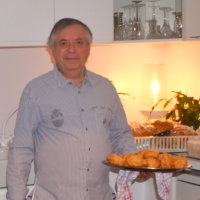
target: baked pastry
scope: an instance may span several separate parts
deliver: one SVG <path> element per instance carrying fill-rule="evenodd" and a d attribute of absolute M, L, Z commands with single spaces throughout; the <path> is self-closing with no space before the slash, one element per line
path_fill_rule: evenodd
<path fill-rule="evenodd" d="M 173 155 L 165 152 L 164 153 L 159 155 L 159 158 L 161 162 L 161 168 L 174 168 L 174 160 Z"/>
<path fill-rule="evenodd" d="M 187 167 L 187 157 L 183 156 L 177 156 L 175 157 L 171 154 L 166 152 L 162 153 L 159 153 L 159 151 L 151 149 L 146 149 L 142 150 L 137 153 L 131 153 L 125 154 L 121 156 L 114 153 L 111 154 L 107 156 L 107 161 L 112 164 L 115 165 L 126 166 L 135 167 L 139 167 L 158 168 L 183 168 Z"/>
<path fill-rule="evenodd" d="M 131 155 L 135 155 L 132 153 L 126 153 L 128 154 L 124 154 L 122 157 L 124 161 L 124 165 L 128 165 L 127 160 Z"/>
<path fill-rule="evenodd" d="M 177 168 L 183 168 L 187 167 L 187 158 L 184 156 L 183 156 L 179 155 L 181 156 L 176 156 L 174 159 L 174 167 Z"/>
<path fill-rule="evenodd" d="M 137 154 L 133 154 L 127 157 L 127 162 L 128 166 L 135 167 L 145 167 L 147 166 L 147 162 L 146 161 L 141 155 Z"/>
<path fill-rule="evenodd" d="M 161 163 L 160 160 L 152 157 L 150 157 L 146 159 L 147 163 L 147 167 L 152 168 L 160 168 Z"/>
<path fill-rule="evenodd" d="M 188 126 L 177 123 L 167 120 L 151 120 L 150 122 L 144 123 L 130 123 L 131 128 L 133 136 L 136 137 L 143 137 L 156 136 L 161 133 L 165 131 L 170 131 L 169 135 L 167 136 L 196 136 L 198 135 L 196 131 L 191 130 Z"/>
<path fill-rule="evenodd" d="M 154 135 L 156 135 L 167 130 L 172 130 L 174 128 L 174 124 L 170 121 L 154 120 L 156 121 L 152 121 L 151 124 L 152 125 L 154 126 L 156 130 L 155 129 Z"/>
<path fill-rule="evenodd" d="M 124 165 L 124 161 L 123 157 L 114 153 L 111 153 L 111 154 L 107 156 L 107 161 L 112 164 L 117 165 L 122 165 L 120 166 Z"/>
<path fill-rule="evenodd" d="M 151 157 L 152 158 L 158 158 L 159 154 L 159 151 L 151 149 L 147 149 L 147 151 L 145 151 L 143 157 L 146 159 Z"/>

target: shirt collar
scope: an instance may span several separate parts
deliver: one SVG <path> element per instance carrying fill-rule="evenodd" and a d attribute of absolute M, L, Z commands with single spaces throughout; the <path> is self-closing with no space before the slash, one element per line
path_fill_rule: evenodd
<path fill-rule="evenodd" d="M 71 81 L 67 80 L 60 72 L 58 69 L 57 65 L 55 65 L 54 68 L 54 76 L 57 82 L 59 88 L 60 87 L 65 87 L 67 85 L 71 84 Z M 94 83 L 94 80 L 92 75 L 91 75 L 90 71 L 88 71 L 85 67 L 85 76 L 84 83 L 82 84 L 87 83 L 91 85 L 95 84 Z"/>

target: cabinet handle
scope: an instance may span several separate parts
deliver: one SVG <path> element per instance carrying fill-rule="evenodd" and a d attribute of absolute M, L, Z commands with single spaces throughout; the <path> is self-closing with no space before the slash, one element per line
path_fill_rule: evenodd
<path fill-rule="evenodd" d="M 180 182 L 181 182 L 192 185 L 199 186 L 200 186 L 200 185 L 195 183 L 182 180 L 177 180 Z"/>
<path fill-rule="evenodd" d="M 195 39 L 196 39 L 200 38 L 200 34 L 199 36 L 190 36 L 190 38 Z"/>

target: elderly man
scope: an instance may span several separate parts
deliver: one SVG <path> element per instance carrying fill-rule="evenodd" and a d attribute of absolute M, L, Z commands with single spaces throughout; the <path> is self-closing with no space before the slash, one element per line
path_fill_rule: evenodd
<path fill-rule="evenodd" d="M 33 193 L 33 200 L 111 200 L 112 198 L 109 186 L 109 168 L 101 163 L 111 151 L 120 154 L 137 151 L 126 118 L 124 111 L 116 90 L 109 80 L 86 69 L 85 64 L 90 53 L 90 49 L 92 41 L 92 34 L 89 28 L 85 24 L 78 20 L 69 18 L 64 18 L 57 22 L 53 28 L 48 41 L 50 47 L 55 60 L 55 66 L 53 70 L 32 80 L 25 88 L 22 95 L 16 123 L 15 134 L 14 140 L 10 148 L 7 171 L 7 177 L 8 191 L 7 196 L 8 200 L 24 200 L 27 193 L 26 185 L 29 174 L 32 160 L 34 160 L 35 168 L 35 183 Z"/>

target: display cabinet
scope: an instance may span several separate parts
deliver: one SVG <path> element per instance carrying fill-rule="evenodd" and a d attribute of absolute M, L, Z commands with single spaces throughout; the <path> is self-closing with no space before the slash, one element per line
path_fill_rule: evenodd
<path fill-rule="evenodd" d="M 114 41 L 121 40 L 142 40 L 165 39 L 173 39 L 182 38 L 182 0 L 141 0 L 137 1 L 127 0 L 122 1 L 120 0 L 114 0 L 114 28 L 113 26 L 114 32 Z"/>

